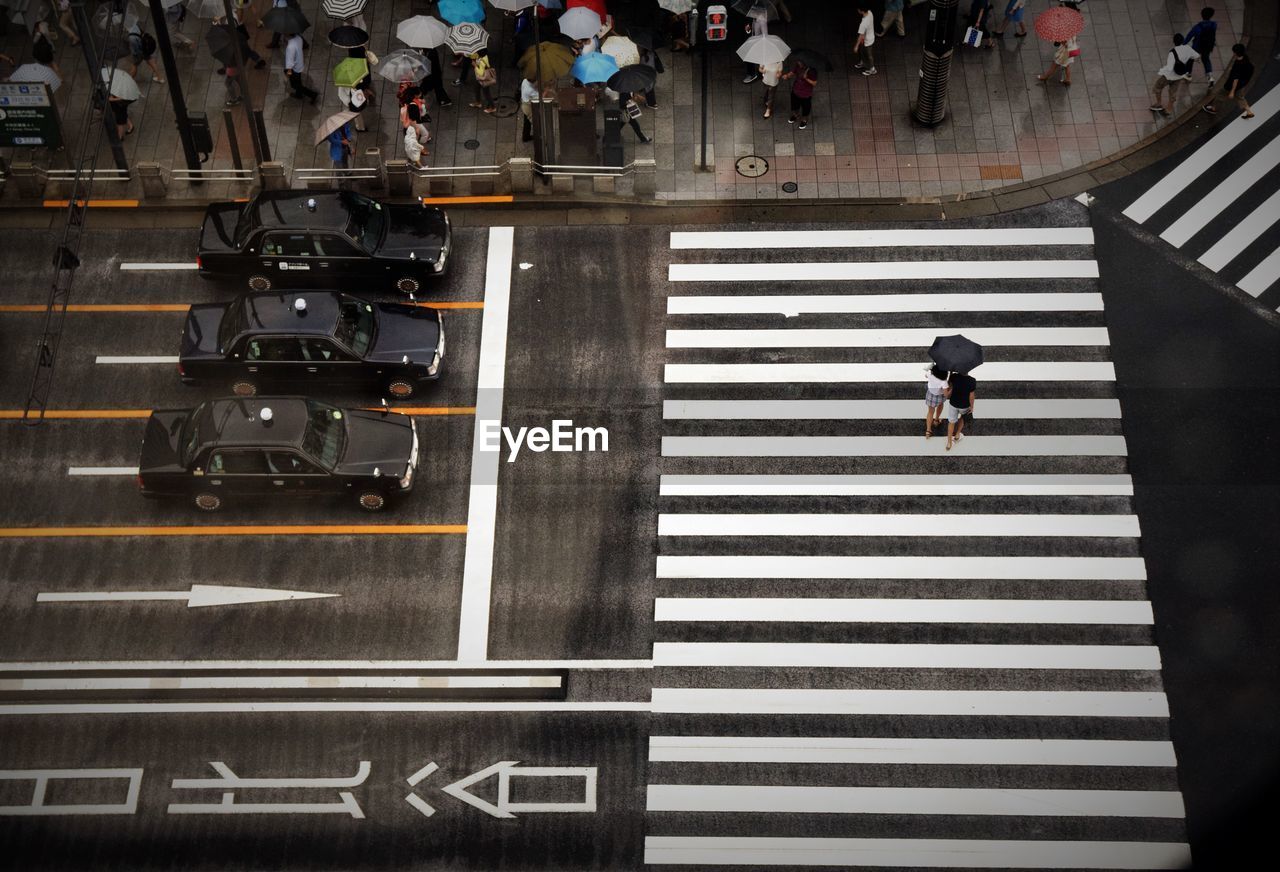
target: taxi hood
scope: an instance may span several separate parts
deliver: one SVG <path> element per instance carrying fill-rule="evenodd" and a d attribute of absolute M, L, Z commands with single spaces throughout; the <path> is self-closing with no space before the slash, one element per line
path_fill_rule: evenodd
<path fill-rule="evenodd" d="M 388 213 L 388 226 L 381 245 L 377 252 L 378 256 L 399 259 L 413 259 L 429 264 L 437 261 L 449 237 L 449 226 L 443 210 L 418 205 L 390 205 L 385 207 Z"/>
<path fill-rule="evenodd" d="M 370 476 L 376 467 L 383 476 L 403 476 L 409 464 L 413 446 L 412 419 L 405 415 L 358 410 L 344 410 L 347 420 L 347 448 L 335 471 L 340 474 Z"/>
<path fill-rule="evenodd" d="M 235 232 L 244 207 L 243 203 L 228 202 L 210 204 L 206 209 L 200 235 L 199 253 L 223 253 L 237 250 L 235 239 Z"/>
<path fill-rule="evenodd" d="M 440 316 L 438 311 L 430 308 L 399 304 L 378 304 L 378 329 L 374 345 L 366 355 L 369 360 L 388 363 L 400 363 L 406 354 L 413 363 L 430 363 L 436 351 L 440 333 Z"/>

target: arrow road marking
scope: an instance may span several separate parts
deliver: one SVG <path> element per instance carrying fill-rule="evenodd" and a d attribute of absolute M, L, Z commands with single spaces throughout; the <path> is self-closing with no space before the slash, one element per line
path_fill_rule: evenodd
<path fill-rule="evenodd" d="M 496 773 L 502 772 L 518 765 L 518 761 L 500 761 L 473 774 L 442 788 L 444 792 L 497 818 L 512 818 L 516 816 L 501 807 L 505 798 L 500 791 L 499 806 L 492 805 L 466 791 L 465 788 L 485 779 Z"/>
<path fill-rule="evenodd" d="M 83 602 L 185 600 L 189 608 L 211 606 L 336 597 L 341 594 L 233 586 L 193 584 L 189 591 L 104 591 L 40 592 L 36 598 L 36 602 Z"/>
<path fill-rule="evenodd" d="M 440 789 L 496 818 L 514 818 L 512 811 L 531 812 L 596 812 L 597 767 L 533 767 L 517 770 L 518 761 L 501 761 Z M 577 777 L 582 778 L 584 783 L 584 795 L 582 802 L 570 803 L 544 802 L 530 803 L 510 803 L 510 780 L 515 777 L 539 777 L 554 778 Z M 495 773 L 499 776 L 497 804 L 490 804 L 468 792 L 465 788 L 488 778 Z"/>
<path fill-rule="evenodd" d="M 434 815 L 435 809 L 415 794 L 411 793 L 405 796 L 405 801 L 422 814 L 427 817 Z M 405 780 L 413 788 L 424 779 L 439 769 L 436 763 L 430 762 Z"/>

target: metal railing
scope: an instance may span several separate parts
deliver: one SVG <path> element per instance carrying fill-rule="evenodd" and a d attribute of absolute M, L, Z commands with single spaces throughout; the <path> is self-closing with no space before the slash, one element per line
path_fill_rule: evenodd
<path fill-rule="evenodd" d="M 345 169 L 337 168 L 296 168 L 291 171 L 291 181 L 303 183 L 314 181 L 370 181 L 377 180 L 381 177 L 379 168 L 373 167 L 358 167 Z"/>
<path fill-rule="evenodd" d="M 129 182 L 133 180 L 130 171 L 113 168 L 98 168 L 89 173 L 85 172 L 81 173 L 81 179 L 91 179 L 94 184 L 105 182 Z M 60 168 L 56 169 L 44 168 L 37 165 L 33 168 L 49 182 L 71 182 L 76 180 L 77 172 L 76 168 Z"/>
<path fill-rule="evenodd" d="M 169 181 L 195 183 L 219 181 L 256 183 L 259 175 L 255 169 L 197 169 L 175 168 L 167 171 Z"/>

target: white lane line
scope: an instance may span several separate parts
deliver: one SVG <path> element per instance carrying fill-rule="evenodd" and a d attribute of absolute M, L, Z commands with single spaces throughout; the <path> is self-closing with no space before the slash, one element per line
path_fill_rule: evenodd
<path fill-rule="evenodd" d="M 1187 843 L 1161 842 L 1005 840 L 825 838 L 819 837 L 683 836 L 645 836 L 644 862 L 651 865 L 728 866 L 842 867 L 847 868 L 884 867 L 924 868 L 1166 870 L 1190 868 L 1192 857 Z"/>
<path fill-rule="evenodd" d="M 790 689 L 752 688 L 652 688 L 653 713 L 794 715 L 799 714 L 932 716 L 937 715 L 979 716 L 1169 717 L 1168 705 L 1164 693 L 1145 691 L 1008 691 Z"/>
<path fill-rule="evenodd" d="M 1161 660 L 1156 646 L 1100 645 L 1076 645 L 849 643 L 654 642 L 653 650 L 654 667 L 792 667 L 858 669 L 984 669 L 1159 670 Z"/>
<path fill-rule="evenodd" d="M 931 327 L 890 329 L 861 328 L 841 329 L 670 329 L 666 331 L 666 347 L 671 348 L 858 348 L 881 347 L 929 347 L 936 336 L 960 333 L 983 346 L 1108 346 L 1109 338 L 1106 327 L 1016 328 Z"/>
<path fill-rule="evenodd" d="M 1202 197 L 1161 234 L 1160 238 L 1179 248 L 1242 196 L 1266 174 L 1280 164 L 1280 140 L 1272 139 L 1248 160 L 1206 195 Z"/>
<path fill-rule="evenodd" d="M 1123 436 L 1066 435 L 1062 436 L 990 436 L 968 437 L 950 452 L 945 451 L 943 436 L 929 440 L 919 437 L 864 436 L 846 437 L 814 437 L 794 436 L 772 437 L 737 436 L 662 436 L 662 455 L 668 457 L 846 457 L 869 456 L 1060 456 L 1126 456 L 1126 446 Z"/>
<path fill-rule="evenodd" d="M 1137 515 L 1046 514 L 931 514 L 909 513 L 882 514 L 860 513 L 841 514 L 825 513 L 665 513 L 658 516 L 658 536 L 845 537 L 875 537 L 896 536 L 919 537 L 1138 537 L 1140 533 Z"/>
<path fill-rule="evenodd" d="M 258 676 L 158 676 L 79 678 L 34 678 L 0 679 L 0 692 L 43 691 L 160 690 L 254 689 L 258 690 L 359 689 L 470 689 L 561 688 L 562 680 L 560 675 L 523 676 L 503 675 L 362 676 L 348 675 Z"/>
<path fill-rule="evenodd" d="M 663 400 L 663 418 L 670 420 L 848 420 L 871 419 L 916 419 L 921 417 L 922 400 Z M 1119 419 L 1121 415 L 1119 401 L 1115 399 L 993 399 L 983 398 L 981 416 L 985 419 L 1067 419 L 1084 418 Z"/>
<path fill-rule="evenodd" d="M 1171 741 L 1018 739 L 940 739 L 930 738 L 739 736 L 650 736 L 648 760 L 655 762 L 817 763 L 911 764 L 932 765 L 1041 765 L 1173 767 L 1177 764 Z"/>
<path fill-rule="evenodd" d="M 948 556 L 940 549 L 935 556 L 728 555 L 658 555 L 657 578 L 686 579 L 910 579 L 944 577 L 954 579 L 1027 580 L 1146 580 L 1145 563 L 1141 557 L 975 556 Z"/>
<path fill-rule="evenodd" d="M 647 812 L 724 812 L 937 815 L 1121 817 L 1182 818 L 1185 812 L 1181 795 L 1176 791 L 1060 789 L 855 787 L 795 785 L 758 785 L 650 784 L 647 789 Z"/>
<path fill-rule="evenodd" d="M 1090 227 L 1034 227 L 1030 228 L 1003 228 L 996 231 L 985 229 L 907 229 L 772 231 L 672 231 L 669 243 L 671 249 L 784 249 L 942 246 L 949 247 L 1092 245 L 1095 239 Z"/>
<path fill-rule="evenodd" d="M 660 496 L 840 496 L 919 495 L 1097 495 L 1133 496 L 1131 476 L 1121 474 L 1109 475 L 997 475 L 661 475 L 660 480 Z"/>
<path fill-rule="evenodd" d="M 1150 625 L 1154 623 L 1150 602 L 1135 600 L 990 600 L 954 599 L 762 598 L 707 597 L 703 598 L 659 598 L 655 599 L 655 622 L 750 622 L 877 623 Z"/>
<path fill-rule="evenodd" d="M 1097 262 L 1090 259 L 1069 260 L 985 260 L 971 261 L 949 260 L 923 261 L 755 263 L 669 263 L 668 280 L 674 282 L 750 282 L 855 281 L 966 280 L 997 280 L 1002 279 L 1039 280 L 1099 277 Z"/>
<path fill-rule="evenodd" d="M 1280 108 L 1280 88 L 1273 88 L 1252 107 L 1257 117 L 1246 121 L 1238 117 L 1214 136 L 1155 184 L 1123 211 L 1125 216 L 1140 224 L 1145 222 L 1227 154 L 1252 134 L 1261 129 Z"/>
<path fill-rule="evenodd" d="M 1097 293 L 1045 293 L 914 294 L 814 295 L 668 296 L 668 315 L 723 314 L 779 314 L 790 316 L 809 314 L 940 312 L 1016 312 L 1103 311 L 1102 296 Z"/>
<path fill-rule="evenodd" d="M 98 356 L 94 358 L 96 364 L 114 365 L 121 364 L 176 364 L 179 360 L 179 356 Z"/>
<path fill-rule="evenodd" d="M 188 702 L 132 703 L 0 704 L 0 715 L 32 716 L 37 715 L 213 713 L 256 713 L 271 712 L 294 713 L 352 712 L 382 713 L 415 712 L 645 712 L 651 711 L 651 702 L 473 702 L 383 701 L 305 701 L 285 702 L 255 701 L 251 702 Z"/>
<path fill-rule="evenodd" d="M 1230 230 L 1198 259 L 1201 264 L 1216 272 L 1222 269 L 1280 219 L 1280 190 L 1277 190 L 1263 203 Z"/>
<path fill-rule="evenodd" d="M 492 227 L 489 234 L 484 313 L 482 318 L 465 550 L 457 651 L 458 660 L 486 660 L 487 651 L 495 538 L 500 452 L 485 449 L 484 426 L 490 422 L 500 423 L 502 418 L 514 232 L 513 227 Z"/>
<path fill-rule="evenodd" d="M 1280 278 L 1280 248 L 1277 248 L 1237 283 L 1237 287 L 1254 297 L 1258 297 Z"/>
<path fill-rule="evenodd" d="M 917 361 L 897 363 L 757 363 L 735 364 L 664 364 L 664 379 L 666 383 L 857 383 L 913 383 L 922 381 L 922 368 Z M 1115 381 L 1114 365 L 1108 361 L 1023 361 L 1019 362 L 987 362 L 973 370 L 973 375 L 984 382 L 1003 381 L 1020 382 L 1029 381 L 1051 383 L 1070 381 Z"/>
<path fill-rule="evenodd" d="M 494 660 L 463 662 L 455 660 L 386 660 L 325 660 L 319 661 L 297 660 L 189 660 L 167 661 L 90 661 L 0 662 L 0 672 L 73 671 L 134 671 L 161 670 L 171 671 L 248 670 L 299 670 L 303 669 L 372 670 L 476 669 L 481 670 L 514 669 L 611 669 L 628 670 L 653 668 L 650 660 Z"/>
<path fill-rule="evenodd" d="M 193 271 L 198 268 L 196 262 L 123 262 L 119 265 L 122 271 L 184 271 L 189 270 Z"/>
<path fill-rule="evenodd" d="M 138 467 L 74 467 L 67 468 L 67 475 L 72 476 L 135 476 L 140 471 Z"/>

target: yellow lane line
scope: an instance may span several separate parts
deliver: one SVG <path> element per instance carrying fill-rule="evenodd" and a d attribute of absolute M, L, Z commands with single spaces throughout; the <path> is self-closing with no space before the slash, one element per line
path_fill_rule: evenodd
<path fill-rule="evenodd" d="M 407 407 L 390 407 L 390 412 L 414 416 L 468 415 L 475 415 L 476 407 L 423 406 L 409 406 Z M 377 409 L 368 409 L 372 411 L 381 411 Z"/>
<path fill-rule="evenodd" d="M 50 420 L 135 419 L 151 417 L 152 409 L 52 409 L 45 412 L 43 417 Z M 392 413 L 417 416 L 475 415 L 476 407 L 424 406 L 407 406 L 405 407 L 389 407 Z M 22 420 L 25 416 L 23 410 L 15 409 L 0 410 L 0 420 Z M 367 407 L 366 411 L 382 411 L 381 407 Z M 42 417 L 39 412 L 34 412 L 30 417 L 35 418 Z"/>
<path fill-rule="evenodd" d="M 484 305 L 483 301 L 460 301 L 458 302 L 433 302 L 419 303 L 416 305 L 439 309 L 483 309 Z"/>
<path fill-rule="evenodd" d="M 52 538 L 141 536 L 158 537 L 206 536 L 333 535 L 425 535 L 466 534 L 466 524 L 395 525 L 389 524 L 366 524 L 362 525 L 278 525 L 126 526 L 40 527 L 14 527 L 0 528 L 0 538 Z"/>
<path fill-rule="evenodd" d="M 126 208 L 138 207 L 141 201 L 134 199 L 89 199 L 86 204 L 91 207 Z M 70 201 L 64 198 L 63 200 L 43 200 L 43 206 L 47 208 L 64 208 L 68 206 Z M 81 200 L 76 201 L 82 205 L 87 201 Z"/>
<path fill-rule="evenodd" d="M 70 304 L 64 309 L 69 313 L 128 313 L 151 312 L 186 312 L 192 304 Z M 416 306 L 442 309 L 482 309 L 484 305 L 482 301 L 460 301 L 458 302 L 417 302 Z M 0 313 L 42 313 L 48 311 L 48 306 L 31 304 L 0 305 Z"/>
<path fill-rule="evenodd" d="M 431 197 L 419 197 L 420 201 L 425 204 L 473 204 L 496 203 L 509 203 L 514 201 L 514 195 L 488 195 L 484 196 Z"/>

